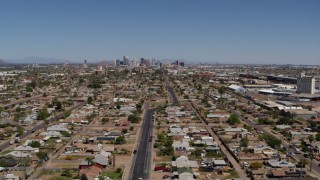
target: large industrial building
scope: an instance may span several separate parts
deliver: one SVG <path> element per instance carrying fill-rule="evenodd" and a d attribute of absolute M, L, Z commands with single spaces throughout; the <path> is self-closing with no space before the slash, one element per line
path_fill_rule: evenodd
<path fill-rule="evenodd" d="M 303 93 L 314 94 L 315 92 L 315 78 L 312 76 L 306 76 L 305 73 L 301 73 L 300 77 L 297 78 L 297 93 Z"/>

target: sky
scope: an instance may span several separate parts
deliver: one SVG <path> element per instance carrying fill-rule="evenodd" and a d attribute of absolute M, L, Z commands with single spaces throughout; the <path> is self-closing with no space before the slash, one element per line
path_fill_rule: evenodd
<path fill-rule="evenodd" d="M 320 65 L 320 0 L 231 0 L 127 0 L 27 0 L 0 0 L 0 59 L 12 59 L 37 56 L 49 58 L 60 58 L 75 62 L 82 62 L 85 58 L 89 61 L 111 60 L 125 55 L 138 58 L 143 57 L 161 59 L 179 59 L 191 62 L 257 64 L 309 64 Z"/>

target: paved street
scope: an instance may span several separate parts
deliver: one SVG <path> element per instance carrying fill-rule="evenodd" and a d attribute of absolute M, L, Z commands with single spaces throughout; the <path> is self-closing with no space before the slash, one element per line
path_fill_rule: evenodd
<path fill-rule="evenodd" d="M 130 174 L 130 180 L 138 180 L 139 178 L 143 178 L 143 180 L 149 179 L 149 175 L 151 155 L 151 142 L 149 142 L 149 139 L 152 134 L 153 125 L 152 121 L 152 117 L 155 110 L 153 109 L 147 109 L 144 118 L 144 120 L 141 126 L 141 132 L 139 140 L 139 145 L 137 151 L 136 157 L 134 158 L 134 162 L 133 162 Z"/>
<path fill-rule="evenodd" d="M 178 99 L 175 93 L 174 92 L 173 88 L 171 84 L 167 84 L 168 91 L 170 92 L 173 102 L 172 105 L 174 106 L 178 104 Z"/>

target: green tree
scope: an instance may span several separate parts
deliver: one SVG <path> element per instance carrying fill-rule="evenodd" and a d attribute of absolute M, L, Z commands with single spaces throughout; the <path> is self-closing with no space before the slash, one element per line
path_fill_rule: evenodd
<path fill-rule="evenodd" d="M 226 89 L 224 86 L 220 86 L 218 89 L 218 91 L 221 96 L 225 93 Z"/>
<path fill-rule="evenodd" d="M 240 124 L 241 121 L 240 120 L 238 116 L 234 114 L 231 114 L 227 121 L 227 123 L 229 123 L 231 125 Z"/>
<path fill-rule="evenodd" d="M 258 162 L 254 162 L 250 164 L 250 167 L 253 169 L 258 169 L 263 167 L 263 164 Z"/>
<path fill-rule="evenodd" d="M 89 98 L 88 96 L 87 102 L 88 104 L 92 104 L 93 100 L 94 99 L 90 96 Z"/>
<path fill-rule="evenodd" d="M 141 109 L 142 107 L 142 105 L 140 104 L 136 104 L 136 109 Z"/>
<path fill-rule="evenodd" d="M 80 178 L 80 180 L 88 180 L 88 176 L 87 178 L 86 174 L 82 174 Z"/>
<path fill-rule="evenodd" d="M 279 148 L 281 144 L 281 140 L 277 139 L 275 136 L 267 134 L 260 134 L 258 138 L 260 139 L 258 140 L 262 140 L 266 141 L 266 142 L 270 147 L 275 148 Z"/>
<path fill-rule="evenodd" d="M 121 173 L 122 171 L 122 169 L 121 168 L 117 168 L 116 171 L 116 173 Z"/>
<path fill-rule="evenodd" d="M 50 112 L 49 114 L 48 110 L 46 106 L 44 107 L 38 112 L 37 116 L 38 120 L 43 120 L 47 119 L 50 115 Z"/>
<path fill-rule="evenodd" d="M 309 135 L 308 138 L 308 139 L 310 143 L 311 145 L 314 140 L 315 139 L 313 135 Z"/>
<path fill-rule="evenodd" d="M 124 144 L 126 141 L 125 137 L 121 135 L 122 136 L 117 137 L 116 139 L 116 143 L 120 144 Z"/>
<path fill-rule="evenodd" d="M 101 119 L 102 124 L 105 124 L 109 122 L 109 118 L 104 117 L 104 118 Z"/>
<path fill-rule="evenodd" d="M 103 82 L 99 81 L 101 80 L 97 78 L 93 78 L 88 86 L 88 87 L 93 88 L 95 89 L 100 88 L 102 87 L 101 83 Z"/>
<path fill-rule="evenodd" d="M 318 127 L 317 126 L 317 123 L 313 121 L 309 121 L 310 126 L 314 128 Z"/>
<path fill-rule="evenodd" d="M 36 153 L 36 155 L 40 160 L 44 160 L 48 158 L 48 154 L 46 152 L 40 151 Z"/>
<path fill-rule="evenodd" d="M 39 141 L 33 141 L 29 143 L 28 142 L 28 146 L 30 146 L 34 148 L 39 148 L 41 145 Z"/>
<path fill-rule="evenodd" d="M 68 118 L 71 114 L 71 111 L 65 111 L 64 114 L 64 118 Z"/>
<path fill-rule="evenodd" d="M 71 171 L 67 169 L 65 170 L 61 173 L 61 176 L 72 177 L 72 173 L 70 172 Z"/>
<path fill-rule="evenodd" d="M 81 85 L 85 82 L 83 78 L 80 78 L 79 81 L 80 86 Z"/>
<path fill-rule="evenodd" d="M 30 86 L 26 86 L 26 91 L 28 92 L 32 92 L 33 90 L 34 89 Z"/>
<path fill-rule="evenodd" d="M 62 136 L 63 135 L 65 137 L 70 137 L 72 135 L 67 131 L 62 131 L 60 132 Z"/>
<path fill-rule="evenodd" d="M 85 161 L 87 161 L 88 165 L 89 166 L 94 163 L 93 159 L 95 158 L 93 157 L 87 157 L 86 156 Z"/>
<path fill-rule="evenodd" d="M 315 140 L 316 138 L 316 141 L 320 141 L 320 133 L 317 133 L 316 136 Z"/>
<path fill-rule="evenodd" d="M 286 124 L 291 125 L 295 122 L 293 120 L 288 117 L 282 117 L 275 123 L 278 124 Z"/>
<path fill-rule="evenodd" d="M 265 118 L 261 118 L 263 119 L 258 119 L 258 123 L 260 124 L 269 125 L 273 124 L 273 121 L 269 120 L 271 119 Z"/>
<path fill-rule="evenodd" d="M 202 152 L 203 154 L 203 150 L 199 148 L 196 148 L 191 154 L 197 157 L 200 157 L 201 155 Z"/>
<path fill-rule="evenodd" d="M 135 115 L 129 115 L 128 117 L 128 121 L 132 123 L 139 123 L 140 119 L 140 118 Z"/>
<path fill-rule="evenodd" d="M 128 133 L 128 129 L 122 129 L 122 134 L 124 134 Z"/>
<path fill-rule="evenodd" d="M 59 101 L 57 101 L 55 109 L 57 110 L 61 110 L 62 108 L 62 103 Z"/>
<path fill-rule="evenodd" d="M 34 89 L 35 88 L 37 84 L 35 80 L 32 80 L 30 84 L 30 86 Z"/>
<path fill-rule="evenodd" d="M 240 144 L 241 147 L 246 147 L 244 148 L 248 147 L 249 142 L 248 138 L 242 138 Z"/>
<path fill-rule="evenodd" d="M 243 127 L 246 129 L 247 129 L 248 132 L 250 132 L 254 129 L 252 127 L 245 124 L 244 125 Z"/>

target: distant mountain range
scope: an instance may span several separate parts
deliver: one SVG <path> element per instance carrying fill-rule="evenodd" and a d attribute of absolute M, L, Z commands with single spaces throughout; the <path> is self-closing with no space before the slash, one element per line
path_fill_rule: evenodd
<path fill-rule="evenodd" d="M 34 63 L 43 64 L 62 64 L 66 62 L 70 63 L 70 62 L 64 59 L 51 58 L 35 57 L 25 57 L 27 58 L 10 59 L 6 59 L 5 61 L 6 63 L 15 64 L 30 64 Z"/>
<path fill-rule="evenodd" d="M 102 66 L 107 65 L 111 65 L 115 62 L 111 60 L 104 60 L 102 61 L 95 63 L 99 65 L 104 65 Z"/>
<path fill-rule="evenodd" d="M 0 64 L 7 64 L 7 62 L 2 59 L 0 59 Z"/>

